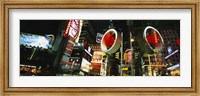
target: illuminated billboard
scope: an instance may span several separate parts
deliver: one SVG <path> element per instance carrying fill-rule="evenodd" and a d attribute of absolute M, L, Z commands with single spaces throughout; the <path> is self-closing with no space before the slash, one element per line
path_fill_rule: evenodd
<path fill-rule="evenodd" d="M 83 71 L 88 73 L 90 71 L 91 63 L 89 62 L 84 58 L 82 58 L 81 69 Z"/>
<path fill-rule="evenodd" d="M 45 36 L 36 35 L 24 33 L 21 33 L 20 36 L 20 45 L 24 45 L 38 47 L 46 48 L 46 49 L 50 47 L 49 45 L 51 44 L 51 39 Z"/>
<path fill-rule="evenodd" d="M 69 41 L 70 40 L 74 42 L 78 42 L 81 31 L 82 24 L 82 20 L 69 20 L 69 23 L 67 25 L 66 32 L 65 30 L 64 37 L 69 37 Z"/>

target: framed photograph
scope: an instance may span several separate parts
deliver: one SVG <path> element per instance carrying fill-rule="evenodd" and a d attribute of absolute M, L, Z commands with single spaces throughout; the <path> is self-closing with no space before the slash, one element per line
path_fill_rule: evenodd
<path fill-rule="evenodd" d="M 112 0 L 104 1 L 97 0 L 97 1 L 45 1 L 8 1 L 1 1 L 1 11 L 2 15 L 1 22 L 1 53 L 2 85 L 1 89 L 3 95 L 19 95 L 23 94 L 28 95 L 57 95 L 61 94 L 68 95 L 108 95 L 112 96 L 117 95 L 194 95 L 199 95 L 199 72 L 198 55 L 199 21 L 199 1 L 192 0 L 188 1 L 146 1 L 142 2 L 134 1 L 116 1 Z"/>

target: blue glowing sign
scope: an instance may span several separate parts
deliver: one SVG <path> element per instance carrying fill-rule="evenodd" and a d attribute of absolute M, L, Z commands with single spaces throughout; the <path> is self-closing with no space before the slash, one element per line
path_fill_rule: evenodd
<path fill-rule="evenodd" d="M 172 47 L 170 46 L 166 49 L 168 50 L 168 54 L 171 54 L 172 52 Z"/>
<path fill-rule="evenodd" d="M 20 45 L 25 45 L 39 47 L 45 48 L 49 48 L 49 46 L 51 43 L 51 42 L 50 38 L 43 36 L 36 35 L 30 34 L 21 33 L 20 36 Z"/>
<path fill-rule="evenodd" d="M 97 33 L 96 40 L 97 43 L 101 43 L 101 40 L 103 36 L 103 34 L 99 33 Z"/>

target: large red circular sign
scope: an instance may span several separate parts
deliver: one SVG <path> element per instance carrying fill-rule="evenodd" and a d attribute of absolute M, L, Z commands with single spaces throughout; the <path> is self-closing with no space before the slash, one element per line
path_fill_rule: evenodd
<path fill-rule="evenodd" d="M 144 32 L 143 36 L 147 43 L 150 48 L 151 49 L 155 52 L 161 51 L 163 47 L 164 43 L 163 39 L 161 35 L 158 30 L 153 27 L 149 26 L 147 26 L 144 31 Z"/>
<path fill-rule="evenodd" d="M 101 47 L 102 51 L 107 53 L 110 54 L 116 52 L 119 48 L 121 44 L 121 35 L 114 29 L 110 29 L 107 31 L 106 32 L 103 36 L 101 42 Z"/>

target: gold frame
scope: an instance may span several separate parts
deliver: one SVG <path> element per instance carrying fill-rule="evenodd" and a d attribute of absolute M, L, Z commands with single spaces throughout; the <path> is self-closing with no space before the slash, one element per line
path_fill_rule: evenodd
<path fill-rule="evenodd" d="M 92 1 L 88 0 L 88 1 L 75 0 L 63 1 L 59 0 L 55 2 L 50 0 L 42 0 L 44 1 L 36 0 L 28 1 L 14 0 L 8 1 L 10 0 L 4 0 L 0 1 L 1 5 L 1 24 L 0 28 L 1 30 L 0 37 L 1 35 L 0 42 L 1 46 L 0 47 L 1 56 L 0 60 L 1 64 L 0 66 L 1 70 L 1 78 L 3 79 L 1 83 L 2 85 L 1 89 L 3 95 L 12 95 L 12 96 L 25 94 L 26 95 L 63 95 L 114 95 L 150 95 L 154 96 L 155 95 L 179 95 L 183 96 L 185 95 L 189 95 L 193 96 L 200 95 L 200 88 L 199 84 L 200 78 L 199 73 L 200 75 L 199 59 L 198 61 L 199 56 L 197 55 L 199 52 L 198 48 L 200 48 L 200 43 L 198 46 L 198 40 L 200 40 L 199 35 L 200 35 L 199 30 L 199 21 L 200 15 L 199 17 L 200 6 L 199 8 L 200 1 L 196 0 L 174 1 L 170 1 L 164 0 L 156 1 L 144 0 L 146 1 L 126 0 L 122 1 L 118 0 L 100 0 Z M 188 8 L 192 10 L 192 84 L 192 88 L 12 88 L 8 86 L 9 81 L 8 76 L 9 57 L 8 50 L 8 36 L 9 30 L 8 21 L 9 9 L 16 8 L 22 9 L 25 8 L 38 8 L 36 9 L 43 8 L 86 8 L 123 8 L 127 9 L 132 8 L 137 8 L 170 9 L 175 9 L 179 8 L 181 9 Z"/>

